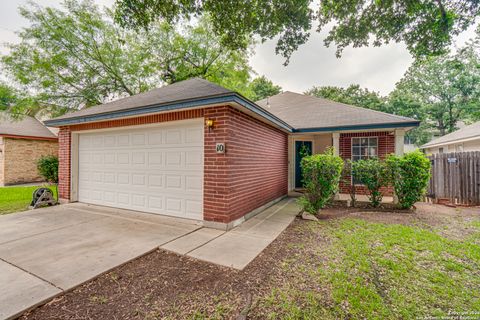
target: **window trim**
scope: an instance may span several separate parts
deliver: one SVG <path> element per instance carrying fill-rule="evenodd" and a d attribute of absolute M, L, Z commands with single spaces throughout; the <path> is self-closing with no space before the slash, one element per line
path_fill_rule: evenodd
<path fill-rule="evenodd" d="M 362 139 L 363 138 L 368 138 L 366 139 L 375 138 L 377 141 L 377 148 L 376 146 L 377 152 L 376 157 L 379 158 L 379 136 L 363 136 L 359 137 L 351 137 L 350 143 L 351 145 L 351 150 L 350 161 L 354 162 L 353 157 L 353 139 L 356 138 Z M 351 181 L 351 185 L 353 185 L 353 175 L 350 177 Z M 364 184 L 358 183 L 357 182 L 356 186 L 364 186 Z M 368 158 L 370 158 L 369 156 Z"/>
<path fill-rule="evenodd" d="M 366 139 L 375 138 L 377 141 L 377 152 L 376 157 L 379 158 L 379 136 L 367 136 L 363 137 L 351 137 L 351 142 L 350 140 L 351 147 L 351 151 L 350 160 L 353 161 L 353 139 L 356 138 L 362 139 L 363 138 L 368 138 Z"/>

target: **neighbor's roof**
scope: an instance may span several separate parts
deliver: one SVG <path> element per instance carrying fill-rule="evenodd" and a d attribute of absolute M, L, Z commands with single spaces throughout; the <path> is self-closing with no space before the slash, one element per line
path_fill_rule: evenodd
<path fill-rule="evenodd" d="M 320 129 L 324 131 L 333 130 L 365 129 L 403 127 L 418 126 L 419 121 L 414 119 L 385 113 L 377 111 L 336 102 L 329 100 L 308 95 L 305 95 L 287 91 L 260 101 L 256 103 L 281 119 L 282 119 L 301 132 L 316 131 Z"/>
<path fill-rule="evenodd" d="M 129 116 L 136 116 L 151 113 L 162 112 L 222 103 L 235 102 L 252 111 L 281 127 L 289 131 L 292 129 L 288 124 L 274 116 L 251 101 L 232 91 L 203 79 L 198 78 L 194 78 L 158 88 L 139 94 L 121 99 L 105 104 L 83 109 L 69 114 L 46 121 L 46 124 L 50 126 L 59 126 L 85 122 L 98 121 Z"/>
<path fill-rule="evenodd" d="M 9 136 L 28 137 L 43 138 L 54 139 L 58 137 L 51 131 L 40 121 L 33 117 L 25 116 L 18 120 L 12 119 L 8 114 L 4 113 L 0 113 L 0 135 Z"/>
<path fill-rule="evenodd" d="M 435 146 L 440 145 L 448 144 L 467 139 L 478 138 L 480 139 L 480 121 L 475 123 L 474 123 L 456 131 L 438 138 L 433 140 L 428 143 L 420 147 L 422 148 L 426 148 Z"/>

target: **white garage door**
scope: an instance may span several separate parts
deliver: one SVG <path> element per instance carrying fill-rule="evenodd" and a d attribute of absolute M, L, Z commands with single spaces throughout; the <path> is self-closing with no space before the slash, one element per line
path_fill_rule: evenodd
<path fill-rule="evenodd" d="M 130 129 L 85 133 L 79 134 L 78 200 L 81 202 L 135 210 L 199 220 L 203 219 L 203 120 L 188 120 Z"/>

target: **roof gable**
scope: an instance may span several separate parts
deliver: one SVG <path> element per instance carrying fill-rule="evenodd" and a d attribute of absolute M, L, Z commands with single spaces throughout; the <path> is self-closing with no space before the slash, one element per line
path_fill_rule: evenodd
<path fill-rule="evenodd" d="M 377 127 L 388 126 L 414 126 L 418 125 L 419 121 L 413 119 L 350 105 L 308 95 L 304 95 L 288 91 L 259 101 L 256 103 L 300 131 L 311 129 L 312 131 L 318 128 L 327 129 L 334 129 L 365 126 Z"/>

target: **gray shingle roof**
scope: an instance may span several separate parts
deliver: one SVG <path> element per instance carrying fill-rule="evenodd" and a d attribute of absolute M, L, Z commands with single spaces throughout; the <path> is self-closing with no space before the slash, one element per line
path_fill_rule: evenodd
<path fill-rule="evenodd" d="M 290 130 L 295 129 L 322 128 L 326 129 L 331 128 L 353 127 L 364 125 L 384 127 L 394 127 L 397 123 L 400 126 L 417 125 L 418 121 L 412 119 L 348 105 L 310 96 L 290 92 L 286 92 L 269 98 L 270 107 L 266 106 L 266 98 L 256 103 L 251 102 L 232 91 L 202 79 L 194 78 L 166 86 L 133 96 L 121 99 L 102 105 L 87 108 L 47 121 L 46 124 L 55 126 L 92 121 L 99 121 L 116 117 L 134 116 L 141 113 L 169 111 L 191 106 L 194 102 L 198 107 L 207 100 L 211 103 L 220 103 L 219 101 L 230 101 L 239 102 L 264 118 Z M 234 100 L 227 100 L 233 96 Z"/>
<path fill-rule="evenodd" d="M 143 93 L 117 100 L 104 104 L 87 108 L 58 117 L 51 120 L 56 120 L 73 118 L 98 114 L 108 113 L 114 111 L 119 111 L 149 106 L 167 104 L 177 102 L 224 95 L 234 93 L 231 91 L 201 78 L 195 78 L 183 81 L 151 90 Z"/>
<path fill-rule="evenodd" d="M 346 127 L 367 125 L 400 124 L 417 123 L 417 120 L 409 118 L 385 113 L 364 108 L 357 107 L 317 97 L 290 92 L 289 91 L 268 98 L 269 107 L 267 107 L 267 99 L 260 100 L 256 103 L 284 121 L 297 129 Z"/>
<path fill-rule="evenodd" d="M 15 120 L 13 119 L 5 113 L 0 113 L 0 135 L 8 135 L 23 136 L 43 138 L 56 138 L 57 136 L 52 132 L 41 122 L 35 118 L 26 116 L 19 120 Z"/>
<path fill-rule="evenodd" d="M 480 121 L 479 121 L 456 131 L 438 138 L 431 141 L 424 145 L 420 148 L 427 148 L 435 145 L 451 143 L 460 140 L 477 137 L 480 139 Z"/>

